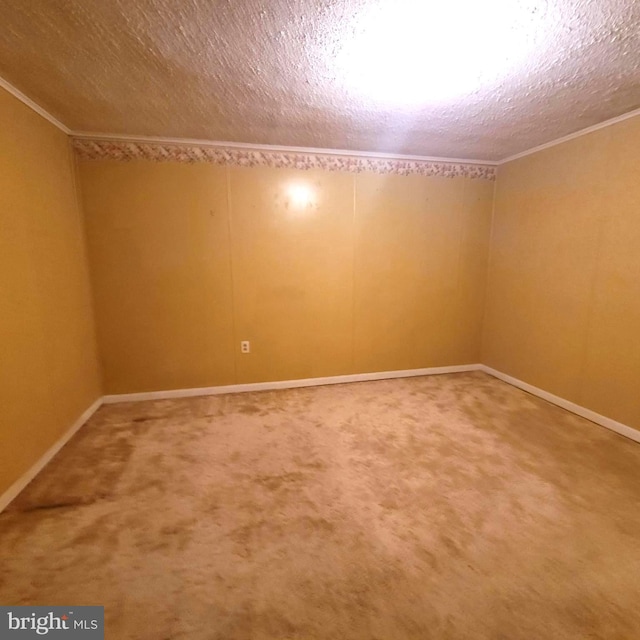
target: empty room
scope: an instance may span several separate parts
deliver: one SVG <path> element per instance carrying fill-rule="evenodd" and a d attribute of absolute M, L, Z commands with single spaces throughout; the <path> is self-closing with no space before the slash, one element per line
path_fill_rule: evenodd
<path fill-rule="evenodd" d="M 22 0 L 0 3 L 0 638 L 73 637 L 133 640 L 629 640 L 640 635 L 640 4 L 632 0 L 296 0 Z"/>

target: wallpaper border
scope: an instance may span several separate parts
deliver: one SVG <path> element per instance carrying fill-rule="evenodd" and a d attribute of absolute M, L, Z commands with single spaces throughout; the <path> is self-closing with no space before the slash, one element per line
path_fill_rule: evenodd
<path fill-rule="evenodd" d="M 369 157 L 362 155 L 339 155 L 328 153 L 271 151 L 187 144 L 179 144 L 72 138 L 72 145 L 80 160 L 106 160 L 123 161 L 146 160 L 157 162 L 206 163 L 231 166 L 283 168 L 303 170 L 317 169 L 353 173 L 371 172 L 379 174 L 416 175 L 451 178 L 460 177 L 494 181 L 497 173 L 495 166 L 460 162 Z"/>

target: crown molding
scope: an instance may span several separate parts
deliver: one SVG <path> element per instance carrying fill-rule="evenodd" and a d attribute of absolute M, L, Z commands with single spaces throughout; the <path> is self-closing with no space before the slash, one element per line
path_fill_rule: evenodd
<path fill-rule="evenodd" d="M 635 117 L 640 116 L 640 108 L 634 110 L 586 128 L 524 151 L 505 158 L 495 163 L 499 166 L 507 163 L 533 154 L 538 152 L 561 144 L 611 126 L 621 122 Z"/>
<path fill-rule="evenodd" d="M 4 89 L 12 95 L 63 132 L 68 135 L 72 134 L 71 130 L 47 111 L 27 96 L 6 80 L 0 76 L 0 87 Z"/>
<path fill-rule="evenodd" d="M 205 149 L 220 150 L 224 152 L 254 152 L 266 154 L 274 154 L 308 156 L 342 157 L 354 159 L 408 163 L 425 163 L 453 165 L 487 168 L 499 166 L 575 139 L 640 115 L 640 108 L 583 129 L 499 160 L 489 160 L 396 154 L 389 153 L 305 147 L 298 147 L 204 140 L 200 139 L 142 136 L 79 131 L 72 130 L 0 75 L 0 87 L 5 90 L 66 134 L 77 140 L 83 140 L 95 142 L 126 143 L 144 145 L 195 147 Z"/>

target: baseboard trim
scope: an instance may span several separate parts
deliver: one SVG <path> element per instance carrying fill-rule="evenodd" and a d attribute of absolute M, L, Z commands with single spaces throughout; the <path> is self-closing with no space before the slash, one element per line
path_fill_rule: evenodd
<path fill-rule="evenodd" d="M 102 404 L 103 399 L 100 397 L 86 410 L 81 415 L 61 437 L 42 455 L 38 461 L 34 464 L 3 493 L 0 497 L 0 514 L 17 496 L 42 470 L 72 437 L 92 416 Z"/>
<path fill-rule="evenodd" d="M 391 371 L 291 380 L 218 386 L 135 393 L 106 395 L 103 399 L 104 404 L 180 398 L 271 390 L 317 386 L 419 376 L 469 372 L 480 370 L 481 365 L 477 364 L 462 365 Z"/>
<path fill-rule="evenodd" d="M 640 431 L 567 400 L 485 365 L 479 364 L 461 365 L 368 373 L 304 379 L 218 386 L 137 393 L 107 395 L 97 399 L 41 457 L 37 462 L 33 465 L 0 496 L 0 514 L 13 500 L 42 470 L 83 425 L 87 422 L 102 404 L 156 400 L 269 390 L 307 387 L 420 376 L 481 371 L 619 434 L 640 444 Z"/>
<path fill-rule="evenodd" d="M 479 370 L 484 372 L 512 385 L 560 407 L 630 439 L 640 443 L 640 431 L 567 400 L 506 374 L 485 365 L 479 365 Z"/>

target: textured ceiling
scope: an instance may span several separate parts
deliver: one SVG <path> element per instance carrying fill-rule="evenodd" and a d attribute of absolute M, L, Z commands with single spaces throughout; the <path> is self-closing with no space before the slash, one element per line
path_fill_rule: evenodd
<path fill-rule="evenodd" d="M 479 21 L 477 10 L 467 15 L 460 0 L 441 0 L 449 8 L 442 21 L 425 19 L 423 39 L 415 17 L 409 16 L 410 28 L 403 40 L 394 40 L 391 25 L 388 34 L 377 35 L 379 47 L 371 59 L 376 65 L 400 52 L 404 57 L 394 62 L 400 74 L 410 69 L 415 89 L 428 89 L 435 69 L 449 73 L 448 61 L 468 60 L 471 66 L 502 33 L 510 33 L 503 56 L 508 62 L 513 43 L 528 41 L 526 55 L 500 71 L 489 70 L 464 92 L 408 105 L 362 92 L 343 68 L 367 24 L 366 17 L 385 2 L 403 12 L 411 4 L 405 0 L 115 0 L 0 0 L 0 75 L 74 131 L 396 153 L 455 158 L 497 160 L 569 134 L 640 107 L 640 2 L 634 0 L 520 0 L 476 2 L 494 25 L 500 23 L 500 11 L 519 9 L 498 31 L 479 23 L 477 33 L 468 29 Z M 427 46 L 435 35 L 446 35 L 448 44 L 435 52 Z M 436 4 L 415 0 L 414 5 Z"/>

